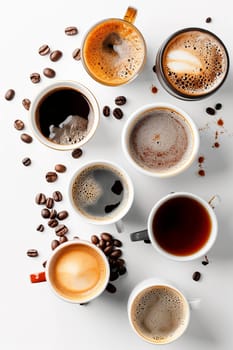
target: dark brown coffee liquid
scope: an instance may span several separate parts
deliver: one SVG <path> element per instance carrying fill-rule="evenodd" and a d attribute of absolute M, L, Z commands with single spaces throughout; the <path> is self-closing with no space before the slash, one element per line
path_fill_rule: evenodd
<path fill-rule="evenodd" d="M 185 197 L 177 197 L 169 200 L 163 204 L 161 206 L 156 213 L 153 220 L 153 232 L 155 239 L 162 249 L 169 253 L 180 256 L 184 256 L 196 253 L 198 251 L 204 246 L 208 239 L 211 231 L 211 226 L 212 226 L 210 217 L 206 209 L 197 201 L 193 199 Z"/>

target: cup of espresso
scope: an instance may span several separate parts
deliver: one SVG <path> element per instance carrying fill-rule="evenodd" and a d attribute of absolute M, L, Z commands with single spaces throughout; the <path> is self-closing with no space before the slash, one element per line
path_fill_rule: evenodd
<path fill-rule="evenodd" d="M 118 86 L 132 81 L 142 70 L 146 60 L 146 47 L 144 39 L 142 35 L 139 31 L 133 24 L 136 18 L 137 10 L 129 6 L 123 19 L 113 18 L 103 20 L 92 27 L 86 35 L 82 45 L 82 62 L 88 74 L 99 83 L 110 86 Z"/>
<path fill-rule="evenodd" d="M 136 334 L 145 341 L 150 343 L 159 345 L 171 343 L 180 337 L 184 333 L 188 326 L 190 318 L 190 309 L 188 301 L 180 291 L 169 283 L 156 278 L 152 278 L 140 282 L 132 291 L 128 300 L 128 316 L 130 325 Z"/>
<path fill-rule="evenodd" d="M 167 103 L 156 103 L 144 106 L 135 111 L 127 121 L 123 130 L 122 137 L 122 145 L 125 156 L 135 168 L 144 174 L 156 177 L 164 178 L 176 175 L 187 169 L 194 161 L 199 148 L 199 134 L 196 126 L 189 115 L 177 107 Z"/>
<path fill-rule="evenodd" d="M 102 225 L 115 223 L 121 220 L 128 212 L 132 205 L 134 197 L 134 191 L 132 182 L 127 173 L 120 167 L 112 162 L 102 161 L 94 161 L 86 164 L 79 168 L 72 178 L 69 187 L 69 196 L 72 206 L 79 215 L 90 223 Z"/>
<path fill-rule="evenodd" d="M 218 90 L 225 80 L 229 70 L 229 56 L 226 48 L 221 40 L 214 34 L 207 30 L 199 28 L 185 28 L 174 33 L 164 42 L 157 53 L 156 62 L 156 72 L 160 82 L 167 92 L 176 97 L 187 101 L 198 100 L 209 96 Z"/>
<path fill-rule="evenodd" d="M 33 102 L 31 107 L 30 124 L 35 135 L 39 140 L 41 142 L 47 146 L 59 150 L 71 150 L 82 146 L 93 137 L 99 122 L 99 109 L 98 104 L 93 94 L 84 86 L 78 82 L 70 81 L 59 81 L 44 88 L 37 96 Z"/>
<path fill-rule="evenodd" d="M 149 238 L 155 250 L 165 257 L 178 261 L 190 261 L 201 257 L 209 251 L 213 245 L 217 237 L 218 225 L 216 216 L 210 204 L 198 196 L 187 192 L 178 192 L 169 194 L 158 201 L 152 209 L 149 215 L 147 223 L 147 230 L 131 233 L 131 241 L 145 240 Z"/>

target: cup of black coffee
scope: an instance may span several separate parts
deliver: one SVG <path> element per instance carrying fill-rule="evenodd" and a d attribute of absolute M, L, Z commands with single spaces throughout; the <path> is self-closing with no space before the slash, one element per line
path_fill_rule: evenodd
<path fill-rule="evenodd" d="M 59 150 L 71 150 L 83 146 L 87 141 L 91 139 L 95 132 L 99 122 L 99 109 L 98 104 L 93 94 L 84 86 L 78 82 L 70 81 L 60 81 L 48 86 L 39 93 L 33 102 L 31 108 L 31 114 L 30 119 L 31 127 L 36 137 L 44 144 L 49 147 Z"/>
<path fill-rule="evenodd" d="M 169 194 L 158 201 L 152 209 L 149 215 L 147 223 L 147 230 L 131 233 L 131 241 L 145 240 L 149 238 L 156 251 L 168 258 L 178 261 L 190 261 L 202 257 L 210 250 L 216 240 L 218 229 L 218 225 L 216 216 L 210 204 L 198 196 L 188 192 L 178 192 Z"/>

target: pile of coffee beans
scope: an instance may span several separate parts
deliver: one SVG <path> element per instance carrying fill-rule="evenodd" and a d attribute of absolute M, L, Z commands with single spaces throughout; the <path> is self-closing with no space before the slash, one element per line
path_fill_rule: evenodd
<path fill-rule="evenodd" d="M 115 108 L 114 108 L 112 112 L 113 116 L 117 119 L 122 119 L 124 114 L 121 108 L 117 107 Z M 115 104 L 118 106 L 122 106 L 126 104 L 127 100 L 125 96 L 117 96 L 115 99 Z M 111 114 L 111 108 L 109 106 L 105 105 L 103 108 L 103 114 L 105 117 L 109 117 Z"/>
<path fill-rule="evenodd" d="M 109 233 L 104 232 L 100 234 L 100 237 L 96 235 L 92 235 L 91 238 L 91 242 L 96 245 L 99 249 L 101 249 L 106 256 L 108 260 L 110 268 L 110 279 L 106 289 L 109 293 L 115 293 L 117 289 L 116 289 L 115 285 L 110 282 L 112 282 L 116 280 L 122 275 L 124 275 L 127 271 L 126 267 L 125 266 L 125 261 L 122 257 L 122 250 L 120 249 L 122 246 L 122 242 L 118 239 L 116 239 Z"/>

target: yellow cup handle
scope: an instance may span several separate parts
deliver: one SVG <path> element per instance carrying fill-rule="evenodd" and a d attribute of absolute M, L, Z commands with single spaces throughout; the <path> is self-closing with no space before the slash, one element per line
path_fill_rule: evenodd
<path fill-rule="evenodd" d="M 136 18 L 137 12 L 137 10 L 136 9 L 132 7 L 128 7 L 125 14 L 124 19 L 126 21 L 133 24 Z"/>

